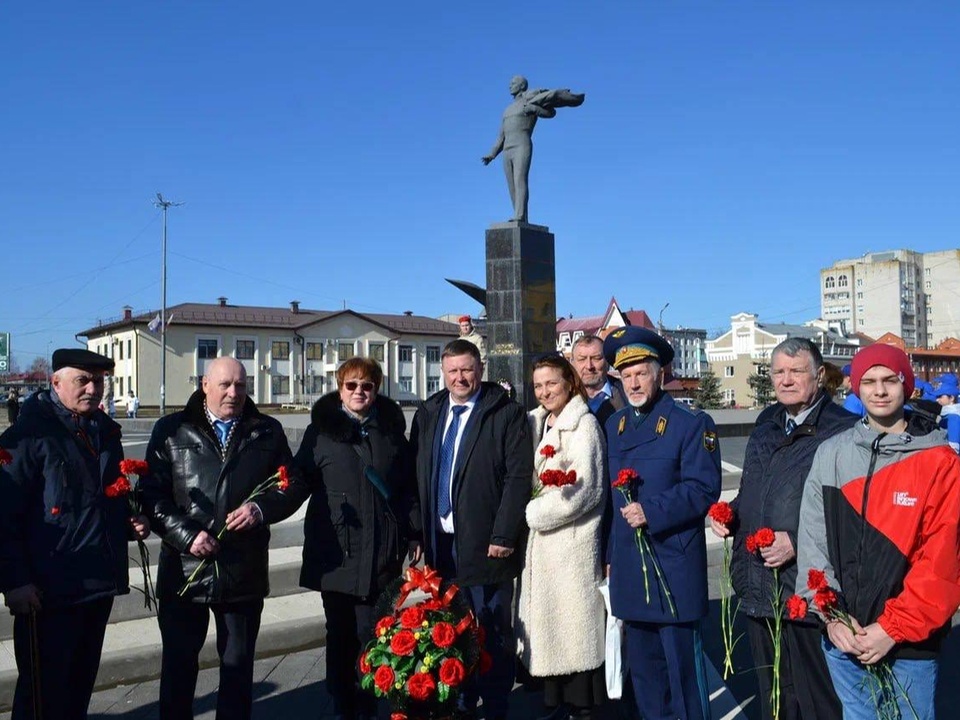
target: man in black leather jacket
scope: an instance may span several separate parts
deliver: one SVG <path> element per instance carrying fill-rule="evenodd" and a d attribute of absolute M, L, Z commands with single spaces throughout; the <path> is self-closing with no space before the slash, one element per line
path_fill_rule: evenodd
<path fill-rule="evenodd" d="M 797 578 L 796 550 L 800 508 L 804 485 L 817 448 L 828 438 L 851 427 L 859 418 L 843 409 L 823 391 L 823 359 L 817 346 L 804 338 L 789 338 L 775 347 L 771 356 L 771 375 L 777 403 L 761 412 L 747 445 L 739 493 L 731 504 L 737 515 L 732 528 L 710 520 L 716 534 L 726 536 L 735 531 L 731 572 L 741 611 L 748 618 L 747 633 L 758 678 L 762 716 L 771 718 L 770 694 L 774 646 L 768 630 L 768 619 L 773 616 L 773 571 L 776 567 L 783 601 L 804 585 L 807 578 Z M 820 648 L 821 628 L 812 616 L 805 620 L 784 619 L 781 644 L 780 671 L 781 680 L 780 717 L 786 720 L 828 720 L 841 717 L 841 709 Z M 766 526 L 775 532 L 775 544 L 754 554 L 744 549 L 747 536 Z"/>
<path fill-rule="evenodd" d="M 54 351 L 52 387 L 29 398 L 17 423 L 0 436 L 0 589 L 14 618 L 14 645 L 19 675 L 13 703 L 12 718 L 84 719 L 95 683 L 105 631 L 115 596 L 128 593 L 127 541 L 149 534 L 144 518 L 132 519 L 126 497 L 106 494 L 105 489 L 118 479 L 122 457 L 120 426 L 98 409 L 103 393 L 105 371 L 113 370 L 114 361 L 87 350 L 70 348 Z"/>
<path fill-rule="evenodd" d="M 289 469 L 291 482 L 300 482 L 292 464 L 292 455 L 280 422 L 260 413 L 246 394 L 246 375 L 242 364 L 226 356 L 210 362 L 201 389 L 192 395 L 184 410 L 161 419 L 155 427 L 147 451 L 150 473 L 145 480 L 145 501 L 155 528 L 163 540 L 158 575 L 159 621 L 163 645 L 160 694 L 160 720 L 192 719 L 199 653 L 204 643 L 211 610 L 216 622 L 220 660 L 220 682 L 217 698 L 217 720 L 243 720 L 251 716 L 253 661 L 264 597 L 269 593 L 268 572 L 269 525 L 294 513 L 303 495 L 285 492 L 273 481 L 265 491 L 250 498 L 255 489 L 276 474 L 281 466 Z"/>

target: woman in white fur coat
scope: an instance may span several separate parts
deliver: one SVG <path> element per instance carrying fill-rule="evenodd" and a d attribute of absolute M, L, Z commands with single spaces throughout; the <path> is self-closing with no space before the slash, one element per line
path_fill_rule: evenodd
<path fill-rule="evenodd" d="M 549 356 L 535 363 L 533 373 L 534 391 L 540 406 L 529 413 L 535 450 L 535 472 L 532 482 L 532 497 L 525 510 L 530 531 L 517 596 L 517 631 L 520 660 L 528 676 L 543 683 L 545 705 L 550 719 L 591 718 L 592 709 L 605 701 L 604 667 L 605 606 L 597 587 L 601 580 L 601 524 L 607 489 L 605 466 L 605 443 L 601 428 L 587 406 L 585 389 L 572 365 L 561 356 Z M 560 487 L 542 486 L 539 477 L 549 469 L 575 473 L 575 482 Z"/>

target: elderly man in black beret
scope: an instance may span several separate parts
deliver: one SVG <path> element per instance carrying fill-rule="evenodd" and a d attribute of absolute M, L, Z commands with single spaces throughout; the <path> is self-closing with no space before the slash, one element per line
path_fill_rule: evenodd
<path fill-rule="evenodd" d="M 53 353 L 52 389 L 39 392 L 25 402 L 19 421 L 0 436 L 0 573 L 0 589 L 14 618 L 14 647 L 19 675 L 14 698 L 12 718 L 85 719 L 98 669 L 105 630 L 115 596 L 129 592 L 126 542 L 149 535 L 146 517 L 131 518 L 127 501 L 123 496 L 107 497 L 104 490 L 119 478 L 122 454 L 120 426 L 98 409 L 102 398 L 105 372 L 113 369 L 113 360 L 83 349 L 60 349 Z"/>

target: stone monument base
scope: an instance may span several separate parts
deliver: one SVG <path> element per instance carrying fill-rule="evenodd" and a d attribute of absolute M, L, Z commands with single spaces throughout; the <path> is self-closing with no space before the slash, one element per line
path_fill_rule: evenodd
<path fill-rule="evenodd" d="M 547 227 L 513 221 L 492 225 L 486 232 L 486 300 L 488 357 L 487 378 L 494 382 L 506 380 L 515 388 L 518 402 L 530 409 L 537 405 L 531 386 L 531 367 L 534 357 L 556 349 L 556 304 L 554 236 Z"/>

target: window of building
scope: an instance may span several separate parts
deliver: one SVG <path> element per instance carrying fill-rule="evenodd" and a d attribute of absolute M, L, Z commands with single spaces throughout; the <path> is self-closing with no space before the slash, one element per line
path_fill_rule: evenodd
<path fill-rule="evenodd" d="M 441 348 L 438 346 L 426 346 L 426 361 L 429 363 L 440 363 Z"/>
<path fill-rule="evenodd" d="M 413 380 L 412 376 L 400 376 L 399 381 L 399 387 L 401 391 L 411 393 L 413 392 Z"/>
<path fill-rule="evenodd" d="M 928 280 L 924 282 L 924 285 L 926 290 L 928 290 L 932 289 L 932 281 Z"/>
<path fill-rule="evenodd" d="M 289 394 L 289 386 L 290 380 L 289 376 L 275 374 L 271 376 L 271 389 L 273 396 Z"/>
<path fill-rule="evenodd" d="M 858 288 L 863 286 L 863 279 L 861 278 L 857 278 L 856 281 L 856 285 Z"/>
<path fill-rule="evenodd" d="M 323 392 L 323 382 L 324 378 L 321 376 L 313 375 L 307 377 L 306 388 L 306 392 L 310 394 L 319 394 Z"/>
<path fill-rule="evenodd" d="M 132 340 L 128 338 L 127 343 L 127 355 L 128 359 L 132 359 Z"/>
<path fill-rule="evenodd" d="M 825 280 L 824 286 L 827 288 L 834 288 L 836 285 L 835 280 L 833 276 L 828 276 Z"/>
<path fill-rule="evenodd" d="M 197 344 L 197 355 L 198 359 L 213 359 L 217 357 L 218 347 L 218 341 L 215 339 L 198 339 Z"/>
<path fill-rule="evenodd" d="M 857 299 L 859 300 L 863 300 L 863 292 L 857 292 Z"/>
<path fill-rule="evenodd" d="M 290 352 L 290 345 L 289 341 L 273 341 L 271 344 L 271 356 L 273 360 L 285 360 L 289 358 Z"/>
<path fill-rule="evenodd" d="M 246 379 L 246 394 L 254 400 L 256 396 L 255 379 L 252 375 L 248 375 Z"/>
<path fill-rule="evenodd" d="M 427 393 L 432 394 L 438 392 L 440 389 L 440 377 L 428 377 L 426 385 Z"/>
<path fill-rule="evenodd" d="M 117 377 L 116 379 L 118 387 L 117 388 L 117 392 L 120 397 L 124 395 L 124 377 Z"/>
<path fill-rule="evenodd" d="M 924 268 L 924 275 L 928 277 L 931 275 L 931 268 Z"/>
<path fill-rule="evenodd" d="M 413 347 L 408 345 L 402 345 L 398 347 L 399 359 L 400 362 L 413 362 Z"/>
<path fill-rule="evenodd" d="M 127 376 L 127 387 L 128 391 L 134 390 L 133 389 L 133 387 L 132 376 Z"/>
<path fill-rule="evenodd" d="M 314 360 L 321 361 L 324 359 L 323 354 L 324 350 L 323 343 L 316 343 L 308 342 L 306 345 L 306 360 Z"/>
<path fill-rule="evenodd" d="M 848 279 L 846 275 L 840 275 L 838 279 L 838 287 L 847 287 L 848 285 Z"/>
<path fill-rule="evenodd" d="M 123 343 L 124 342 L 120 341 L 119 346 L 119 360 L 123 360 L 124 358 L 124 348 Z"/>
<path fill-rule="evenodd" d="M 247 360 L 254 359 L 255 355 L 255 341 L 251 340 L 236 340 L 236 359 Z"/>
<path fill-rule="evenodd" d="M 355 355 L 355 346 L 353 342 L 338 342 L 338 361 L 343 362 L 354 357 Z"/>
<path fill-rule="evenodd" d="M 864 313 L 864 306 L 862 305 L 858 305 L 857 308 L 857 313 L 861 315 Z"/>
<path fill-rule="evenodd" d="M 369 346 L 369 350 L 370 358 L 382 364 L 384 361 L 384 349 L 385 347 L 383 343 L 371 343 Z"/>
<path fill-rule="evenodd" d="M 734 366 L 725 366 L 724 371 L 724 377 L 734 377 Z"/>

